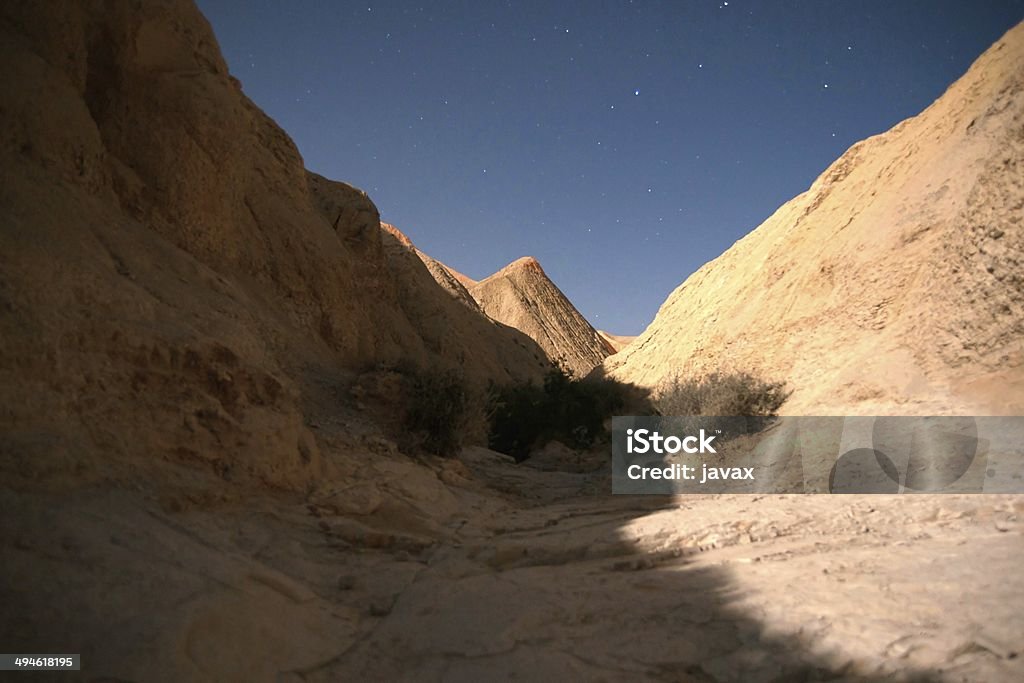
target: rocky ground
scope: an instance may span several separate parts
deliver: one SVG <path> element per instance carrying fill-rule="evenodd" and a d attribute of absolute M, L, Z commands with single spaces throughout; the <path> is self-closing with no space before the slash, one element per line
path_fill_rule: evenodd
<path fill-rule="evenodd" d="M 1011 496 L 713 496 L 668 498 L 608 496 L 606 475 L 540 471 L 482 449 L 468 449 L 459 460 L 414 463 L 381 442 L 380 455 L 342 489 L 241 500 L 164 496 L 142 484 L 135 491 L 85 490 L 60 495 L 2 492 L 2 509 L 21 511 L 4 519 L 3 590 L 13 647 L 82 652 L 84 680 L 578 680 L 753 681 L 832 680 L 1018 681 L 1024 679 L 1024 523 L 1024 498 Z"/>

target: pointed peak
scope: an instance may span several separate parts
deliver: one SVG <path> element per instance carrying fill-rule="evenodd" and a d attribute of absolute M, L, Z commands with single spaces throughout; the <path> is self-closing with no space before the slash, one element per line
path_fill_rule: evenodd
<path fill-rule="evenodd" d="M 538 261 L 533 256 L 524 256 L 512 262 L 500 270 L 497 274 L 510 274 L 518 272 L 532 272 L 544 274 L 543 269 Z"/>

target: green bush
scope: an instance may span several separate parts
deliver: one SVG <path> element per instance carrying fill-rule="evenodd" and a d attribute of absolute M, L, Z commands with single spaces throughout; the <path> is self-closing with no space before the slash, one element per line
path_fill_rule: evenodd
<path fill-rule="evenodd" d="M 571 374 L 560 368 L 551 371 L 545 377 L 542 385 L 523 383 L 502 387 L 492 387 L 488 403 L 490 419 L 489 445 L 492 449 L 512 455 L 518 461 L 526 460 L 532 448 L 555 438 L 573 448 L 587 448 L 600 438 L 607 436 L 605 421 L 616 413 L 651 414 L 653 410 L 644 390 L 607 378 L 574 379 Z"/>
<path fill-rule="evenodd" d="M 677 376 L 663 386 L 652 400 L 648 391 L 605 377 L 573 378 L 569 372 L 559 368 L 548 373 L 540 385 L 527 382 L 490 388 L 486 396 L 476 396 L 459 373 L 452 371 L 418 370 L 407 367 L 400 370 L 404 409 L 401 413 L 403 430 L 411 442 L 402 445 L 442 456 L 453 456 L 466 444 L 486 442 L 490 448 L 513 456 L 518 462 L 526 459 L 534 448 L 554 439 L 582 450 L 607 437 L 606 421 L 614 415 L 727 416 L 762 418 L 773 417 L 791 393 L 782 382 L 768 381 L 748 372 L 714 373 L 698 378 L 684 379 Z M 752 422 L 742 431 L 755 431 L 761 422 Z M 735 428 L 734 421 L 722 425 L 732 432 Z"/>

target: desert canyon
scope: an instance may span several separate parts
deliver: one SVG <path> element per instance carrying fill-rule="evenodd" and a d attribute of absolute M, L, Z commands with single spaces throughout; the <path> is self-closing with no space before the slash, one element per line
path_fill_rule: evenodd
<path fill-rule="evenodd" d="M 781 412 L 792 415 L 1020 415 L 1024 408 L 1024 24 L 1004 35 L 927 111 L 847 150 L 810 188 L 681 284 L 635 341 L 595 330 L 530 257 L 477 282 L 420 251 L 359 188 L 309 172 L 290 137 L 246 97 L 221 55 L 212 28 L 190 0 L 151 0 L 140 3 L 36 2 L 0 6 L 0 158 L 0 500 L 0 650 L 82 653 L 81 681 L 580 680 L 629 681 L 1024 681 L 1024 495 L 799 496 L 795 495 L 611 496 L 608 470 L 537 467 L 475 444 L 441 458 L 406 448 L 393 420 L 397 367 L 458 370 L 471 386 L 539 381 L 555 366 L 653 388 L 674 373 L 748 368 L 788 383 L 793 392 Z"/>

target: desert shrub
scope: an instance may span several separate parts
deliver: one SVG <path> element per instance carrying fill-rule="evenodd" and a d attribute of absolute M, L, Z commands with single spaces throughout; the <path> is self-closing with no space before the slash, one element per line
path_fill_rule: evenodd
<path fill-rule="evenodd" d="M 490 424 L 488 446 L 493 449 L 513 456 L 518 462 L 526 458 L 532 445 L 540 438 L 540 434 L 547 430 L 547 418 L 545 414 L 547 399 L 542 388 L 530 383 L 522 383 L 503 387 L 492 387 L 488 401 L 490 416 Z"/>
<path fill-rule="evenodd" d="M 474 423 L 475 412 L 472 406 L 471 393 L 461 375 L 453 371 L 421 370 L 405 369 L 403 373 L 405 390 L 404 426 L 416 441 L 415 445 L 430 453 L 445 456 L 453 456 L 478 429 Z"/>
<path fill-rule="evenodd" d="M 677 376 L 661 387 L 654 400 L 657 409 L 663 415 L 747 416 L 758 417 L 774 416 L 778 410 L 791 394 L 784 382 L 769 381 L 748 372 L 722 373 L 715 372 L 702 377 L 685 379 Z"/>
<path fill-rule="evenodd" d="M 489 445 L 492 449 L 512 455 L 518 462 L 527 458 L 532 448 L 555 438 L 573 448 L 586 448 L 607 435 L 605 421 L 610 417 L 627 411 L 633 414 L 650 414 L 654 411 L 647 398 L 647 393 L 633 386 L 603 377 L 575 379 L 565 370 L 557 368 L 546 375 L 542 384 L 523 383 L 502 387 L 492 387 L 489 399 L 490 428 Z"/>

